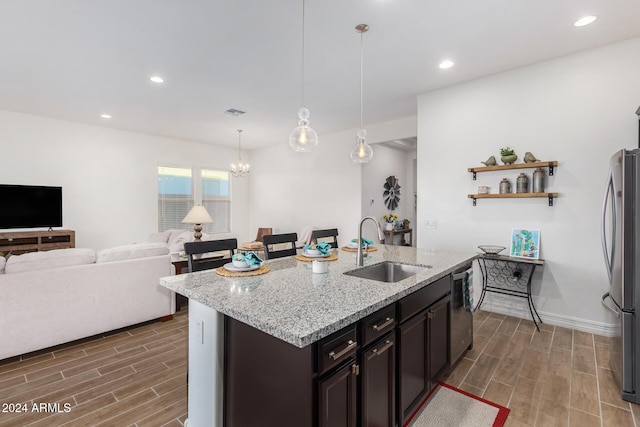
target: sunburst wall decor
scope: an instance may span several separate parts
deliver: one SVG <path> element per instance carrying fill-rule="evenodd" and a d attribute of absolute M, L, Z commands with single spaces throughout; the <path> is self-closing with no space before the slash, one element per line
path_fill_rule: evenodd
<path fill-rule="evenodd" d="M 384 190 L 383 195 L 386 206 L 389 210 L 394 210 L 398 207 L 400 199 L 400 189 L 401 187 L 398 183 L 398 179 L 394 176 L 389 176 L 386 180 L 384 186 Z"/>

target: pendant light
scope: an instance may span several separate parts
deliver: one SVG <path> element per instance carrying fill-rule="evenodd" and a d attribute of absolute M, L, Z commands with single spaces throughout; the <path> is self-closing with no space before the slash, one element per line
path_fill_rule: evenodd
<path fill-rule="evenodd" d="M 373 149 L 366 141 L 366 131 L 363 126 L 363 34 L 369 30 L 369 26 L 366 24 L 360 24 L 355 27 L 356 32 L 360 34 L 361 41 L 360 46 L 360 128 L 357 133 L 356 143 L 350 155 L 351 159 L 354 163 L 367 163 L 373 158 Z"/>
<path fill-rule="evenodd" d="M 302 11 L 302 86 L 301 90 L 302 96 L 302 107 L 298 112 L 298 126 L 289 134 L 289 145 L 294 151 L 301 152 L 308 152 L 313 150 L 318 144 L 318 137 L 316 131 L 309 126 L 309 120 L 310 112 L 305 106 L 304 85 L 305 63 L 305 51 L 304 47 L 305 43 L 304 37 L 305 33 L 305 1 L 303 0 Z"/>
<path fill-rule="evenodd" d="M 237 163 L 232 163 L 230 166 L 230 170 L 233 176 L 239 177 L 243 177 L 250 173 L 250 165 L 242 162 L 241 155 L 241 135 L 242 129 L 237 129 L 238 135 L 238 159 Z"/>

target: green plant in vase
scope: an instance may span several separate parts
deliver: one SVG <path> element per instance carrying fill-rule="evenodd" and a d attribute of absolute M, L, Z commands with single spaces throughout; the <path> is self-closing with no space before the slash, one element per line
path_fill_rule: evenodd
<path fill-rule="evenodd" d="M 506 165 L 513 164 L 517 159 L 517 155 L 516 155 L 514 150 L 508 147 L 505 147 L 500 149 L 500 153 L 502 162 Z"/>

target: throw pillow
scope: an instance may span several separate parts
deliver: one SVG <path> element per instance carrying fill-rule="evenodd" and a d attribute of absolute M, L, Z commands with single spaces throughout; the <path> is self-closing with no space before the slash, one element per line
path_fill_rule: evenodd
<path fill-rule="evenodd" d="M 5 272 L 6 259 L 4 257 L 0 257 L 0 274 L 4 274 Z"/>
<path fill-rule="evenodd" d="M 5 274 L 9 274 L 32 271 L 47 270 L 49 269 L 94 263 L 96 259 L 96 255 L 94 249 L 82 248 L 70 248 L 68 249 L 61 249 L 39 252 L 33 252 L 20 255 L 13 255 L 6 261 Z"/>
<path fill-rule="evenodd" d="M 191 241 L 193 237 L 193 233 L 189 231 L 183 231 L 180 235 L 176 236 L 172 241 L 170 238 L 169 244 L 169 248 L 171 253 L 175 253 L 177 252 L 184 251 L 184 243 Z"/>
<path fill-rule="evenodd" d="M 168 243 L 168 242 L 170 235 L 170 231 L 168 230 L 163 232 L 152 233 L 148 236 L 147 242 L 156 243 Z"/>
<path fill-rule="evenodd" d="M 169 254 L 169 249 L 167 245 L 163 243 L 142 243 L 136 244 L 115 247 L 101 250 L 97 253 L 96 263 L 100 263 L 136 259 Z"/>

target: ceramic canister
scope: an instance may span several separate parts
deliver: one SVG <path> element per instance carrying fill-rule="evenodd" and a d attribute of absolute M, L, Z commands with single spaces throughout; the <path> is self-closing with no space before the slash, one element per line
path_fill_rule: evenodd
<path fill-rule="evenodd" d="M 528 176 L 524 173 L 520 173 L 516 181 L 516 192 L 519 193 L 528 193 L 529 191 L 529 181 Z"/>
<path fill-rule="evenodd" d="M 499 188 L 499 193 L 502 194 L 506 194 L 511 193 L 511 185 L 510 181 L 506 178 L 504 178 L 500 181 Z"/>

